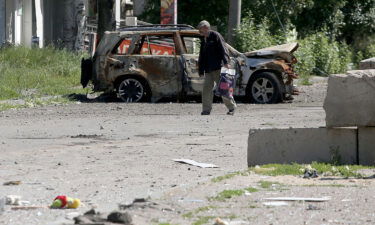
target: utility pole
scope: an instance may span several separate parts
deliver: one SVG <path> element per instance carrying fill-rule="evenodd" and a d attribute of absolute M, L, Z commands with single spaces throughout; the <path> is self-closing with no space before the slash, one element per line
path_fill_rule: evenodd
<path fill-rule="evenodd" d="M 105 31 L 111 31 L 115 30 L 116 25 L 114 11 L 114 6 L 115 0 L 98 0 L 97 4 L 98 16 L 98 25 L 97 36 L 98 34 L 97 40 L 100 40 L 103 36 Z"/>
<path fill-rule="evenodd" d="M 241 20 L 241 0 L 229 0 L 229 8 L 228 27 L 228 33 L 227 40 L 228 44 L 233 45 L 235 40 L 235 29 L 239 28 L 239 27 Z"/>

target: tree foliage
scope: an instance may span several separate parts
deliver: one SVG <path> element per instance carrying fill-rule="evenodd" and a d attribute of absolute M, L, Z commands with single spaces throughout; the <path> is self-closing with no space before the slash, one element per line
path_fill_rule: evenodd
<path fill-rule="evenodd" d="M 242 0 L 242 24 L 237 36 L 238 41 L 237 46 L 240 50 L 247 51 L 262 46 L 275 44 L 287 40 L 290 32 L 296 31 L 299 40 L 305 39 L 310 41 L 312 36 L 316 37 L 322 34 L 326 35 L 328 43 L 340 46 L 344 46 L 343 49 L 350 48 L 354 55 L 353 61 L 357 62 L 362 59 L 375 56 L 375 0 L 259 0 Z M 225 35 L 227 28 L 229 0 L 180 0 L 178 3 L 178 23 L 189 24 L 195 26 L 200 20 L 207 19 L 213 26 L 217 26 L 219 32 Z M 160 0 L 148 0 L 146 10 L 141 19 L 154 23 L 160 23 Z"/>
<path fill-rule="evenodd" d="M 227 24 L 228 16 L 228 0 L 208 0 L 204 1 L 198 0 L 179 0 L 178 3 L 178 24 L 187 24 L 195 26 L 202 20 L 206 20 L 210 22 L 212 26 L 216 26 L 221 33 L 225 33 Z M 146 9 L 144 13 L 140 16 L 140 19 L 145 20 L 152 23 L 159 24 L 160 22 L 160 0 L 148 0 Z"/>

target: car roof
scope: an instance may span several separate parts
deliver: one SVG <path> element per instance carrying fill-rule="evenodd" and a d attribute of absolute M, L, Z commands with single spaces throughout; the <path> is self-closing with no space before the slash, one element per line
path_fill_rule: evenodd
<path fill-rule="evenodd" d="M 195 30 L 195 28 L 189 25 L 183 24 L 154 24 L 150 25 L 132 26 L 121 27 L 116 30 L 121 32 L 125 31 L 172 31 L 191 30 Z"/>

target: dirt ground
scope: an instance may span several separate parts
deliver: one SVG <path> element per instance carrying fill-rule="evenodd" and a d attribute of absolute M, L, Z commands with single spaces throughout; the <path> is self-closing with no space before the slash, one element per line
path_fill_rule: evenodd
<path fill-rule="evenodd" d="M 216 177 L 247 169 L 247 142 L 248 132 L 250 128 L 289 127 L 317 127 L 325 125 L 325 114 L 322 106 L 326 88 L 326 78 L 313 78 L 314 85 L 300 87 L 301 93 L 293 102 L 274 105 L 239 104 L 235 116 L 227 116 L 225 106 L 221 104 L 215 104 L 211 116 L 200 116 L 201 103 L 180 103 L 134 104 L 95 102 L 40 107 L 5 111 L 0 113 L 0 197 L 17 194 L 34 206 L 49 206 L 56 195 L 65 195 L 80 198 L 83 204 L 80 208 L 59 210 L 46 208 L 30 210 L 12 210 L 10 206 L 0 207 L 0 224 L 14 225 L 33 224 L 74 224 L 73 218 L 93 208 L 105 214 L 118 209 L 119 204 L 127 204 L 137 198 L 147 198 L 148 202 L 128 208 L 135 224 L 213 224 L 217 216 L 231 224 L 375 224 L 375 188 L 373 179 L 351 179 L 329 178 L 303 179 L 298 176 L 267 177 L 252 173 L 245 176 L 237 176 L 217 182 L 211 180 Z M 301 201 L 287 202 L 285 206 L 266 206 L 264 197 L 322 197 L 329 196 L 330 200 L 318 203 Z M 248 192 L 224 201 L 214 198 L 220 191 L 244 189 L 250 187 L 256 188 L 258 192 Z M 215 164 L 219 168 L 201 168 L 172 161 L 181 158 Z M 19 185 L 8 186 L 2 184 L 9 181 L 22 181 Z M 266 188 L 261 185 L 265 181 L 274 184 Z"/>

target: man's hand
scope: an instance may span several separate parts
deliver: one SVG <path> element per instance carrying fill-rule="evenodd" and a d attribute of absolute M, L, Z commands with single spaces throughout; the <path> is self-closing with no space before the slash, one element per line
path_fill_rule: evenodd
<path fill-rule="evenodd" d="M 230 69 L 230 65 L 228 64 L 224 64 L 224 67 L 228 69 Z"/>

